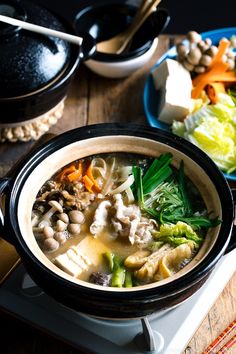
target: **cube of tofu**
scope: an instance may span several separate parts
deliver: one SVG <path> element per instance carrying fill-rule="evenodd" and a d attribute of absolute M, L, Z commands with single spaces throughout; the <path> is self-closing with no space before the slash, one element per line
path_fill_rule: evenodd
<path fill-rule="evenodd" d="M 168 124 L 172 124 L 173 120 L 182 120 L 186 117 L 189 112 L 191 105 L 191 98 L 192 82 L 190 74 L 183 66 L 183 65 L 175 60 L 171 59 L 166 59 L 152 73 L 154 85 L 160 96 L 159 99 L 158 110 L 157 115 L 159 120 Z"/>
<path fill-rule="evenodd" d="M 91 236 L 86 236 L 77 246 L 72 246 L 64 253 L 57 256 L 54 260 L 54 264 L 69 274 L 75 277 L 79 277 L 83 272 L 88 271 L 91 265 L 96 266 L 100 263 L 102 259 L 102 254 L 110 250 L 100 241 Z"/>
<path fill-rule="evenodd" d="M 56 265 L 67 273 L 75 277 L 78 277 L 83 271 L 88 269 L 91 264 L 91 263 L 88 257 L 84 257 L 84 255 L 79 253 L 75 251 L 75 249 L 70 248 L 64 253 L 60 255 L 55 258 L 54 263 Z"/>

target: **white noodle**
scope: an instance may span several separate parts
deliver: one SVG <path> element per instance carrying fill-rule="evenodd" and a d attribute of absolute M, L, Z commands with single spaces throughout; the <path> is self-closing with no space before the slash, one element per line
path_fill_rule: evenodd
<path fill-rule="evenodd" d="M 92 172 L 94 176 L 101 175 L 105 180 L 105 178 L 107 171 L 107 165 L 104 159 L 100 158 L 94 158 L 92 161 Z"/>
<path fill-rule="evenodd" d="M 114 181 L 112 179 L 114 170 L 115 170 L 116 161 L 115 158 L 112 158 L 112 160 L 110 168 L 106 175 L 106 181 L 104 185 L 102 190 L 102 194 L 104 195 L 108 194 L 111 188 Z"/>
<path fill-rule="evenodd" d="M 121 181 L 125 181 L 132 172 L 132 166 L 123 166 L 122 168 L 121 166 L 119 173 L 120 177 L 119 180 Z"/>
<path fill-rule="evenodd" d="M 121 193 L 126 190 L 133 184 L 134 180 L 134 176 L 132 175 L 130 175 L 124 183 L 123 183 L 115 189 L 109 192 L 111 193 L 108 193 L 112 195 L 114 194 Z"/>
<path fill-rule="evenodd" d="M 134 203 L 135 199 L 132 191 L 130 187 L 128 188 L 127 188 L 125 192 L 126 192 L 128 201 L 128 204 Z"/>

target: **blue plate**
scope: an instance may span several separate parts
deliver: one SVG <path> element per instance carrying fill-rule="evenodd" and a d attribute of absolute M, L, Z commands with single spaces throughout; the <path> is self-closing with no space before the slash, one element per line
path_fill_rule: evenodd
<path fill-rule="evenodd" d="M 173 47 L 165 53 L 156 63 L 151 70 L 144 87 L 144 92 L 143 96 L 144 104 L 144 110 L 148 121 L 151 126 L 168 131 L 170 131 L 170 126 L 167 124 L 162 122 L 157 119 L 157 113 L 158 105 L 157 94 L 154 85 L 152 77 L 152 73 L 162 62 L 168 58 L 172 59 L 176 59 L 176 47 Z M 219 29 L 202 33 L 202 38 L 211 38 L 213 44 L 218 44 L 219 40 L 223 37 L 229 38 L 234 35 L 236 35 L 236 27 L 230 27 L 228 28 Z M 224 173 L 224 175 L 227 179 L 232 181 L 236 181 L 236 172 L 229 174 Z"/>

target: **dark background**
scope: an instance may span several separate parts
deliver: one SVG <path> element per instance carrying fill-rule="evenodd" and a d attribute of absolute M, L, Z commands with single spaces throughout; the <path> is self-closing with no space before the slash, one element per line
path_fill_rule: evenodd
<path fill-rule="evenodd" d="M 168 9 L 171 16 L 171 20 L 165 32 L 166 33 L 171 33 L 184 34 L 188 31 L 193 29 L 201 32 L 213 29 L 225 27 L 236 27 L 236 0 L 225 0 L 220 2 L 212 0 L 162 0 L 161 4 L 159 5 Z M 32 0 L 35 2 L 45 6 L 54 11 L 65 16 L 68 20 L 73 21 L 75 14 L 85 6 L 95 3 L 103 2 L 125 2 L 121 0 L 104 0 Z M 138 3 L 138 0 L 129 0 L 128 3 Z"/>

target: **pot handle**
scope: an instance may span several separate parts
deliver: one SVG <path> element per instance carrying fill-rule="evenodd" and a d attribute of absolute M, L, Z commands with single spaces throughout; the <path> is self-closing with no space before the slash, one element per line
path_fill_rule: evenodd
<path fill-rule="evenodd" d="M 0 178 L 0 237 L 10 243 L 13 243 L 10 238 L 9 233 L 6 229 L 4 225 L 5 225 L 4 210 L 4 200 L 8 195 L 9 191 L 8 189 L 10 182 L 10 178 L 6 177 L 2 178 Z"/>
<path fill-rule="evenodd" d="M 234 202 L 235 210 L 234 218 L 234 222 L 232 230 L 231 237 L 229 244 L 226 250 L 225 254 L 229 253 L 231 251 L 236 248 L 236 189 L 232 189 L 232 193 Z"/>

